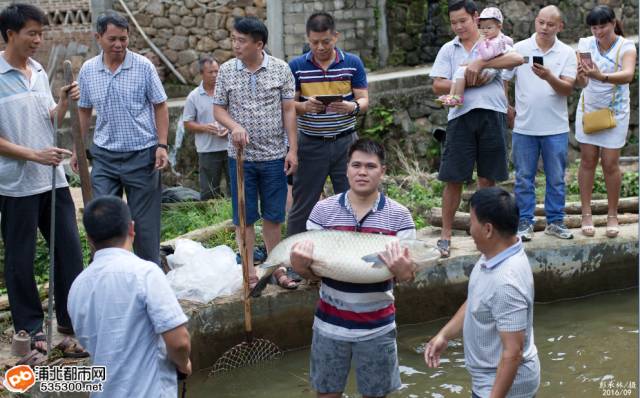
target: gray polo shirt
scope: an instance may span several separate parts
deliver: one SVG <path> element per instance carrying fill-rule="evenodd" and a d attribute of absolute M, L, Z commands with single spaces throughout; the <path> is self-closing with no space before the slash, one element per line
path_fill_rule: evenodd
<path fill-rule="evenodd" d="M 49 87 L 49 82 L 46 72 L 42 66 L 31 58 L 27 60 L 32 73 L 30 80 L 25 77 L 22 72 L 11 66 L 0 51 L 0 137 L 14 144 L 33 149 L 38 150 L 53 146 L 53 126 L 51 121 L 50 112 L 56 106 Z M 0 156 L 0 196 L 21 197 L 39 194 L 52 189 L 52 174 L 51 167 L 36 162 Z M 56 168 L 56 188 L 68 187 L 62 165 Z"/>
<path fill-rule="evenodd" d="M 194 121 L 200 124 L 205 124 L 216 123 L 213 113 L 213 96 L 209 96 L 202 83 L 187 96 L 183 113 L 183 122 Z M 227 137 L 219 137 L 211 134 L 199 132 L 195 134 L 195 143 L 197 152 L 202 153 L 226 151 L 228 142 Z"/>
<path fill-rule="evenodd" d="M 463 329 L 464 348 L 466 368 L 471 375 L 473 392 L 483 398 L 489 396 L 494 383 L 498 366 L 502 352 L 502 345 L 499 332 L 512 332 L 525 331 L 523 357 L 510 391 L 507 396 L 511 398 L 531 398 L 538 389 L 540 377 L 540 367 L 536 347 L 534 343 L 533 326 L 534 282 L 530 265 L 520 240 L 514 245 L 489 260 L 482 256 L 475 265 L 469 280 L 467 304 Z"/>
<path fill-rule="evenodd" d="M 465 88 L 464 97 L 464 104 L 459 107 L 451 107 L 448 114 L 449 121 L 463 115 L 472 110 L 478 108 L 491 110 L 503 113 L 507 112 L 507 102 L 504 90 L 503 82 L 499 73 L 495 79 L 484 85 L 479 87 L 469 88 Z M 477 42 L 469 53 L 467 52 L 457 36 L 442 46 L 439 51 L 430 73 L 430 77 L 435 78 L 442 78 L 452 80 L 457 68 L 469 63 L 478 57 Z"/>

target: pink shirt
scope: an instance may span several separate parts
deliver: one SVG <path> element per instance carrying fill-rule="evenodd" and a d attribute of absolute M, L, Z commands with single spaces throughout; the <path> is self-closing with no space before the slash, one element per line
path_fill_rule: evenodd
<path fill-rule="evenodd" d="M 513 46 L 513 40 L 509 37 L 501 33 L 496 37 L 491 39 L 487 39 L 481 40 L 478 46 L 478 51 L 481 58 L 486 61 L 496 57 L 506 52 L 508 47 Z"/>

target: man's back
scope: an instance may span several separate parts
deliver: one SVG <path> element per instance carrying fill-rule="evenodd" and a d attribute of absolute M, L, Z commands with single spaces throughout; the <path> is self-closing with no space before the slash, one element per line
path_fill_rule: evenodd
<path fill-rule="evenodd" d="M 76 279 L 70 291 L 68 307 L 77 338 L 90 352 L 94 365 L 107 366 L 107 379 L 103 391 L 106 396 L 129 397 L 175 397 L 177 393 L 176 368 L 167 357 L 166 348 L 161 334 L 186 323 L 187 319 L 160 269 L 153 263 L 142 260 L 124 249 L 108 248 L 96 252 L 93 263 Z"/>

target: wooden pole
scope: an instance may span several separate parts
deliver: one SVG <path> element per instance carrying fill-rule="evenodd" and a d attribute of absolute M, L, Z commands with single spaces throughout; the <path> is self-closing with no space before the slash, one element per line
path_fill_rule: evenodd
<path fill-rule="evenodd" d="M 92 190 L 90 177 L 88 167 L 88 161 L 86 155 L 86 149 L 83 136 L 80 127 L 77 101 L 68 98 L 71 124 L 71 128 L 78 165 L 83 201 L 85 207 L 92 198 Z M 68 60 L 64 60 L 64 73 L 65 85 L 70 85 L 73 81 L 72 63 Z"/>
<path fill-rule="evenodd" d="M 237 147 L 236 175 L 237 179 L 237 198 L 239 225 L 240 234 L 239 239 L 240 250 L 242 262 L 244 301 L 244 316 L 245 330 L 247 338 L 247 342 L 251 343 L 253 339 L 252 328 L 249 282 L 249 256 L 248 248 L 246 244 L 246 218 L 245 199 L 244 184 L 243 161 L 243 147 Z"/>

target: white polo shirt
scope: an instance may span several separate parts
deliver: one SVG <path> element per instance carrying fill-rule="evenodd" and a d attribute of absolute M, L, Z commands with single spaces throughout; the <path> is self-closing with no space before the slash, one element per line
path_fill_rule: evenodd
<path fill-rule="evenodd" d="M 575 79 L 577 68 L 576 56 L 573 49 L 556 38 L 554 45 L 546 52 L 540 51 L 535 39 L 535 32 L 531 37 L 515 44 L 513 49 L 524 57 L 528 57 L 528 62 L 511 70 L 503 70 L 503 80 L 511 80 L 516 77 L 515 91 L 516 105 L 516 117 L 513 132 L 526 135 L 542 136 L 565 133 L 569 132 L 569 122 L 566 97 L 560 95 L 546 82 L 532 72 L 533 56 L 544 56 L 544 67 L 551 69 L 551 73 L 557 77 L 565 77 Z"/>

